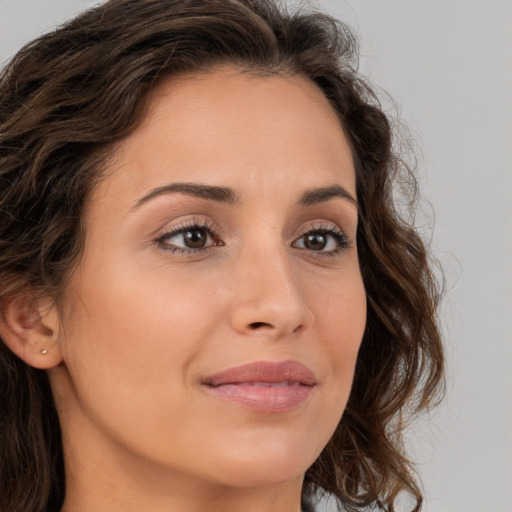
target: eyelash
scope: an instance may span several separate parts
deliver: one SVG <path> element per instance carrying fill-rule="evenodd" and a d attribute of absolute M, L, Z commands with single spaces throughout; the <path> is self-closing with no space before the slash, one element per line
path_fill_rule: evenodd
<path fill-rule="evenodd" d="M 169 252 L 187 255 L 188 254 L 193 254 L 210 249 L 213 246 L 220 246 L 225 244 L 219 242 L 219 240 L 217 227 L 212 223 L 201 220 L 193 220 L 189 222 L 185 222 L 174 227 L 169 231 L 164 233 L 158 237 L 155 241 L 161 249 Z M 206 232 L 209 237 L 214 241 L 214 244 L 203 248 L 193 249 L 195 248 L 177 247 L 166 244 L 166 241 L 175 236 L 186 233 L 188 231 L 197 231 L 202 230 Z"/>
<path fill-rule="evenodd" d="M 329 223 L 304 229 L 296 239 L 294 244 L 307 235 L 327 235 L 332 237 L 336 244 L 336 249 L 329 251 L 319 251 L 309 250 L 309 252 L 313 253 L 318 257 L 335 257 L 350 247 L 350 240 L 340 228 L 334 224 Z M 307 248 L 302 250 L 308 250 Z"/>
<path fill-rule="evenodd" d="M 193 220 L 190 222 L 185 222 L 176 226 L 169 231 L 162 234 L 155 241 L 159 247 L 163 250 L 184 255 L 193 254 L 207 250 L 212 247 L 225 245 L 220 240 L 218 234 L 218 229 L 215 224 L 204 221 Z M 330 223 L 304 229 L 295 240 L 292 244 L 296 244 L 300 240 L 307 235 L 327 235 L 332 237 L 336 244 L 336 249 L 329 251 L 316 250 L 304 248 L 296 248 L 300 250 L 305 250 L 314 254 L 318 257 L 333 257 L 338 255 L 346 249 L 350 247 L 350 240 L 337 225 Z M 166 243 L 166 241 L 178 235 L 186 233 L 188 231 L 198 231 L 200 230 L 205 231 L 207 235 L 214 243 L 205 247 L 197 248 L 190 248 L 173 246 Z"/>

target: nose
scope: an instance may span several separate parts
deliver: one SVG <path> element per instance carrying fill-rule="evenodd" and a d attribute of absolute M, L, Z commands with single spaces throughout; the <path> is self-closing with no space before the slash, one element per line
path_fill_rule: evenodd
<path fill-rule="evenodd" d="M 245 335 L 263 335 L 272 339 L 280 339 L 301 331 L 308 327 L 312 323 L 313 314 L 301 289 L 300 282 L 300 275 L 293 271 L 286 254 L 273 252 L 271 254 L 253 253 L 250 258 L 240 261 L 236 274 L 234 300 L 231 313 L 231 324 L 234 330 Z"/>

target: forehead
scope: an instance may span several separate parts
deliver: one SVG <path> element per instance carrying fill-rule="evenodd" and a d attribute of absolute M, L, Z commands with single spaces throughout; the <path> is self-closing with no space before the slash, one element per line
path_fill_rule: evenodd
<path fill-rule="evenodd" d="M 150 186 L 158 186 L 170 181 L 198 181 L 202 183 L 242 188 L 249 183 L 262 185 L 270 180 L 273 186 L 290 186 L 290 177 L 305 187 L 343 181 L 343 186 L 355 194 L 355 178 L 351 153 L 338 116 L 320 89 L 307 78 L 297 75 L 257 76 L 231 68 L 220 68 L 211 72 L 170 78 L 159 84 L 150 94 L 146 113 L 140 126 L 114 149 L 112 164 L 113 178 L 128 174 L 132 190 L 143 190 Z"/>

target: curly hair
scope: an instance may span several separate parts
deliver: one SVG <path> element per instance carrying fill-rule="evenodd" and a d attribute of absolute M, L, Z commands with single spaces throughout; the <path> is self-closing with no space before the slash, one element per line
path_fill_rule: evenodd
<path fill-rule="evenodd" d="M 305 475 L 302 498 L 305 504 L 323 491 L 335 496 L 346 511 L 359 511 L 368 506 L 384 511 L 395 511 L 397 495 L 405 491 L 414 497 L 414 511 L 421 509 L 422 495 L 412 466 L 404 454 L 402 435 L 409 416 L 434 404 L 443 392 L 443 356 L 436 312 L 440 295 L 428 252 L 413 224 L 403 219 L 395 204 L 394 187 L 404 179 L 414 200 L 416 189 L 410 170 L 392 148 L 395 134 L 373 90 L 357 72 L 357 40 L 343 23 L 325 14 L 304 9 L 291 13 L 271 0 L 110 0 L 24 47 L 0 74 L 0 309 L 29 288 L 58 297 L 83 248 L 83 211 L 91 191 L 101 177 L 109 147 L 135 130 L 143 117 L 145 103 L 156 83 L 174 74 L 204 72 L 225 63 L 262 75 L 298 74 L 312 80 L 323 92 L 338 115 L 350 143 L 355 164 L 357 197 L 360 206 L 357 241 L 361 270 L 367 296 L 367 323 L 357 362 L 354 381 L 347 408 L 331 440 Z M 65 475 L 59 422 L 46 372 L 25 365 L 0 341 L 0 509 L 4 512 L 54 512 L 60 509 L 64 497 Z"/>

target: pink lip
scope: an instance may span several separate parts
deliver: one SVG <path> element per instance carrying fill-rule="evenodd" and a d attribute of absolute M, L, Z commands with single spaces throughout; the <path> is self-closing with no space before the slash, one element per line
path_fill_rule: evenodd
<path fill-rule="evenodd" d="M 204 379 L 203 384 L 208 391 L 220 398 L 238 403 L 251 409 L 262 412 L 282 412 L 296 407 L 305 401 L 310 395 L 316 383 L 316 377 L 312 370 L 303 364 L 295 361 L 273 362 L 260 361 L 233 367 Z"/>

